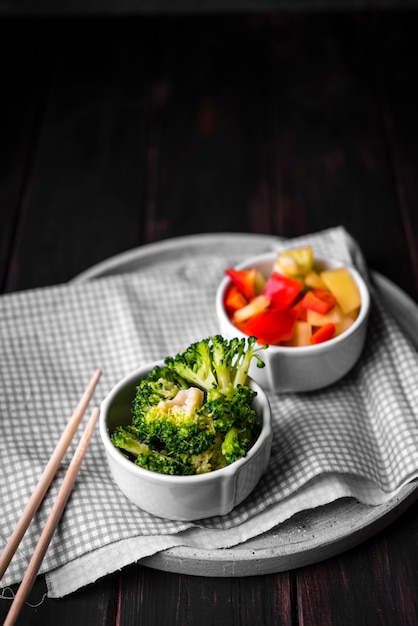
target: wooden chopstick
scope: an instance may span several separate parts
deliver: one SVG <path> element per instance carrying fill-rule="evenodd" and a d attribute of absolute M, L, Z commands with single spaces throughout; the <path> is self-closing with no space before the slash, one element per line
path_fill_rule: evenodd
<path fill-rule="evenodd" d="M 3 551 L 0 557 L 0 580 L 1 580 L 7 568 L 35 513 L 39 507 L 58 469 L 63 457 L 71 442 L 90 401 L 97 383 L 101 375 L 101 370 L 97 369 L 92 377 L 71 418 L 62 434 L 50 459 L 18 522 Z"/>
<path fill-rule="evenodd" d="M 71 461 L 52 509 L 25 574 L 12 603 L 3 626 L 12 626 L 15 622 L 26 599 L 32 587 L 45 554 L 69 498 L 79 470 L 89 445 L 94 428 L 100 412 L 97 406 L 93 411 Z"/>

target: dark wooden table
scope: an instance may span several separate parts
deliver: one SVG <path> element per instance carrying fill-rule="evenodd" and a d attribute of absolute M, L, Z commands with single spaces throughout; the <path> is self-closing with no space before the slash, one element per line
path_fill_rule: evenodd
<path fill-rule="evenodd" d="M 0 18 L 1 77 L 0 158 L 0 290 L 4 293 L 65 282 L 101 260 L 144 243 L 199 232 L 245 232 L 270 233 L 290 237 L 341 224 L 358 240 L 370 265 L 418 300 L 418 99 L 416 93 L 416 40 L 418 12 L 377 10 L 373 12 L 267 14 L 38 18 Z M 223 625 L 417 625 L 418 502 L 414 504 L 388 527 L 350 551 L 323 562 L 288 572 L 240 578 L 211 578 L 165 573 L 135 564 L 63 599 L 42 599 L 46 584 L 39 576 L 21 616 L 20 624 L 126 625 L 131 624 Z M 5 617 L 10 601 L 0 600 L 0 616 Z"/>

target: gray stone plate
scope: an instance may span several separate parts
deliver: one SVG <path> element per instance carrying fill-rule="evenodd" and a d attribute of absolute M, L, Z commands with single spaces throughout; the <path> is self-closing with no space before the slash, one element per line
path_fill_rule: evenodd
<path fill-rule="evenodd" d="M 367 506 L 348 498 L 314 509 L 303 511 L 263 535 L 231 548 L 198 550 L 187 547 L 178 547 L 167 550 L 142 560 L 142 564 L 163 571 L 218 577 L 250 576 L 285 571 L 318 562 L 344 552 L 373 536 L 400 516 L 418 498 L 418 488 L 415 481 L 405 486 L 391 501 L 379 506 Z M 251 255 L 265 252 L 272 249 L 277 238 L 271 236 L 234 233 L 215 233 L 181 237 L 150 244 L 125 252 L 96 265 L 75 278 L 73 282 L 82 282 L 101 277 L 135 271 L 147 265 L 187 257 L 191 259 L 197 255 L 210 252 L 214 254 L 222 248 L 240 257 L 247 246 L 251 247 Z M 372 271 L 372 277 L 388 309 L 418 350 L 418 340 L 412 331 L 418 324 L 418 307 L 403 291 L 382 275 Z"/>

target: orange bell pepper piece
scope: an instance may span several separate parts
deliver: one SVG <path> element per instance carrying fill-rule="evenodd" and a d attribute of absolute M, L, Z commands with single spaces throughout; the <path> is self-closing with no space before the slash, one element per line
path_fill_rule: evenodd
<path fill-rule="evenodd" d="M 312 310 L 323 315 L 327 313 L 336 305 L 337 301 L 335 297 L 329 292 L 324 289 L 316 288 L 311 291 L 308 291 L 304 296 L 301 302 L 301 304 L 304 308 Z"/>
<path fill-rule="evenodd" d="M 224 302 L 225 307 L 228 313 L 231 314 L 247 305 L 248 301 L 247 300 L 235 284 L 231 283 L 227 289 L 225 293 Z"/>

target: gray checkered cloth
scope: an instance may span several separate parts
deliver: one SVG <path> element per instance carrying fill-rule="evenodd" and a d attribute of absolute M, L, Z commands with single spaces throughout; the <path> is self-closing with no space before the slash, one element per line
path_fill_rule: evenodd
<path fill-rule="evenodd" d="M 308 394 L 270 394 L 274 425 L 274 438 L 270 467 L 251 496 L 230 514 L 193 523 L 162 520 L 141 511 L 126 499 L 112 481 L 97 428 L 71 496 L 42 565 L 51 597 L 63 596 L 129 563 L 174 546 L 229 547 L 269 530 L 298 511 L 330 502 L 341 496 L 350 496 L 368 504 L 380 504 L 418 475 L 418 357 L 415 348 L 383 306 L 378 295 L 372 287 L 372 307 L 367 341 L 361 360 L 342 381 L 328 389 Z M 2 442 L 0 496 L 0 541 L 5 545 L 93 371 L 98 367 L 103 371 L 93 402 L 97 405 L 123 376 L 141 364 L 173 354 L 194 341 L 218 332 L 214 303 L 215 290 L 227 267 L 257 253 L 311 243 L 317 256 L 332 257 L 356 265 L 367 279 L 367 269 L 357 245 L 342 227 L 288 241 L 279 239 L 261 245 L 258 237 L 243 250 L 239 241 L 189 257 L 179 254 L 177 259 L 156 259 L 130 273 L 4 295 L 0 299 L 0 437 Z M 24 538 L 1 583 L 5 587 L 21 580 L 45 523 L 78 440 L 76 437 L 44 502 Z"/>

